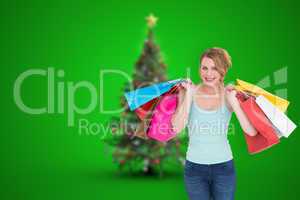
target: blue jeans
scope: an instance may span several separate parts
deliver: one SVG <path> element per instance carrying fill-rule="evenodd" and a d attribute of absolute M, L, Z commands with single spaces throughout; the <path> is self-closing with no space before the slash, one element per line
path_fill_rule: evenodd
<path fill-rule="evenodd" d="M 188 194 L 190 200 L 233 200 L 236 187 L 236 175 L 235 170 L 234 163 L 233 159 L 228 161 L 220 163 L 214 164 L 200 164 L 196 163 L 186 160 L 184 171 L 184 179 L 186 190 Z"/>

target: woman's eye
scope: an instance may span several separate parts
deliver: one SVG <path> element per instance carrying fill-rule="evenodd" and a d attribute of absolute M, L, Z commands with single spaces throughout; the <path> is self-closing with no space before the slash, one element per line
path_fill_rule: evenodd
<path fill-rule="evenodd" d="M 216 71 L 218 69 L 215 67 L 211 68 Z"/>
<path fill-rule="evenodd" d="M 202 67 L 203 70 L 207 70 L 207 67 Z"/>

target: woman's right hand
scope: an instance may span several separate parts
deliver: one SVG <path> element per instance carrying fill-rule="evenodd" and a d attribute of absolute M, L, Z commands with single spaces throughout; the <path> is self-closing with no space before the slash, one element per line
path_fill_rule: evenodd
<path fill-rule="evenodd" d="M 187 78 L 189 79 L 186 79 L 186 81 L 182 82 L 181 85 L 184 89 L 185 91 L 185 96 L 191 97 L 192 95 L 193 84 L 191 80 L 192 79 Z"/>
<path fill-rule="evenodd" d="M 192 83 L 191 79 L 187 78 L 186 81 L 182 82 L 181 85 L 181 86 L 187 90 L 191 88 Z"/>

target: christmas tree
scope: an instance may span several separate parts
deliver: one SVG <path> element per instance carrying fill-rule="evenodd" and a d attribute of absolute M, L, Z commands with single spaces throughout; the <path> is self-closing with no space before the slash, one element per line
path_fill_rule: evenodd
<path fill-rule="evenodd" d="M 187 141 L 185 137 L 177 137 L 165 143 L 150 139 L 146 139 L 141 137 L 137 137 L 135 133 L 138 127 L 142 122 L 133 111 L 130 111 L 127 105 L 124 95 L 121 95 L 121 106 L 126 108 L 120 117 L 114 117 L 110 123 L 111 133 L 105 139 L 106 143 L 113 146 L 113 160 L 118 165 L 121 172 L 126 168 L 131 172 L 141 172 L 146 175 L 153 175 L 158 174 L 162 177 L 164 169 L 164 166 L 171 163 L 183 165 L 185 152 L 184 149 L 185 145 L 183 143 Z M 154 37 L 154 27 L 158 19 L 152 14 L 146 18 L 147 22 L 148 36 L 145 42 L 143 51 L 140 57 L 136 63 L 132 82 L 126 85 L 123 92 L 153 84 L 157 82 L 162 82 L 167 80 L 166 71 L 166 66 L 163 62 L 160 52 L 160 48 L 155 44 Z"/>

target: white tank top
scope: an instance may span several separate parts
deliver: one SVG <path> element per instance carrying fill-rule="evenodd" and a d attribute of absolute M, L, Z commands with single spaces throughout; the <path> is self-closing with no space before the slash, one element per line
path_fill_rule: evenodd
<path fill-rule="evenodd" d="M 193 97 L 192 103 L 189 114 L 187 128 L 188 126 L 188 132 L 189 138 L 188 149 L 186 155 L 186 159 L 192 162 L 203 164 L 214 164 L 228 161 L 233 159 L 231 148 L 229 142 L 227 138 L 228 127 L 231 117 L 231 113 L 226 106 L 225 102 L 216 110 L 206 110 L 199 107 Z"/>

